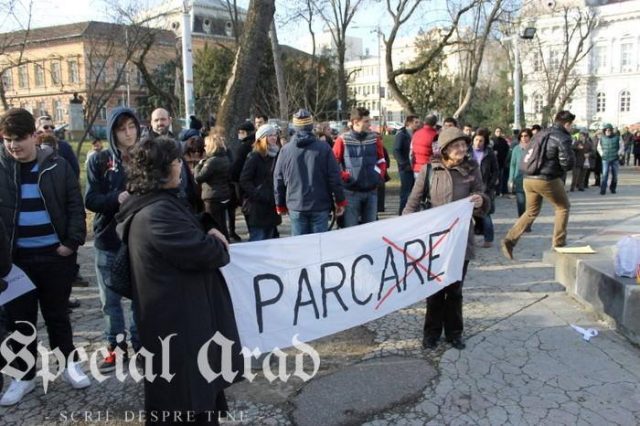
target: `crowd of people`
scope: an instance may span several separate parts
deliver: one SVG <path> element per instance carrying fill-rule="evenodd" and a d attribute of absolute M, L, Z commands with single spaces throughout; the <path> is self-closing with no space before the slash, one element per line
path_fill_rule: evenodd
<path fill-rule="evenodd" d="M 243 241 L 236 228 L 237 209 L 243 214 L 251 241 L 279 238 L 282 217 L 288 215 L 293 236 L 329 231 L 333 224 L 343 229 L 375 221 L 384 207 L 384 184 L 390 179 L 391 161 L 380 134 L 371 131 L 369 110 L 353 108 L 347 129 L 335 136 L 326 124 L 319 125 L 308 111 L 301 109 L 293 115 L 291 131 L 283 131 L 260 115 L 237 126 L 237 140 L 226 141 L 224 128 L 207 128 L 195 116 L 179 135 L 173 135 L 171 114 L 161 107 L 152 112 L 149 129 L 144 129 L 135 111 L 122 107 L 111 110 L 107 124 L 107 148 L 95 140 L 86 159 L 86 190 L 83 198 L 80 192 L 78 163 L 68 143 L 53 136 L 50 117 L 35 118 L 24 109 L 12 108 L 0 119 L 0 132 L 5 140 L 0 146 L 0 276 L 5 276 L 12 262 L 24 270 L 37 289 L 4 305 L 8 329 L 29 335 L 28 323 L 36 325 L 39 306 L 45 322 L 51 348 L 70 356 L 74 349 L 68 306 L 71 286 L 78 274 L 77 251 L 86 238 L 85 209 L 94 213 L 93 226 L 96 277 L 105 324 L 104 337 L 108 352 L 99 367 L 106 374 L 142 350 L 161 353 L 159 340 L 176 333 L 172 341 L 174 381 L 145 381 L 145 409 L 184 412 L 224 411 L 226 405 L 223 389 L 231 384 L 219 378 L 210 383 L 198 375 L 195 360 L 199 348 L 217 331 L 240 347 L 229 291 L 219 268 L 229 263 L 228 243 Z M 493 245 L 495 234 L 492 219 L 496 197 L 515 195 L 517 209 L 512 227 L 500 244 L 503 254 L 511 259 L 520 235 L 531 230 L 544 198 L 556 209 L 552 247 L 565 246 L 570 204 L 565 183 L 571 171 L 570 191 L 587 189 L 592 173 L 601 194 L 616 193 L 619 165 L 640 164 L 640 132 L 618 132 L 608 123 L 592 137 L 585 129 L 574 131 L 574 114 L 561 110 L 550 128 L 535 126 L 520 130 L 512 141 L 498 128 L 491 130 L 447 118 L 439 125 L 435 114 L 423 119 L 410 114 L 396 135 L 392 152 L 400 182 L 399 216 L 468 197 L 474 208 L 462 279 L 428 298 L 422 345 L 426 349 L 436 348 L 442 335 L 453 347 L 463 350 L 462 285 L 474 248 L 474 234 L 483 236 L 485 249 Z M 29 368 L 16 359 L 11 365 L 27 374 L 13 380 L 0 399 L 0 405 L 14 405 L 34 389 L 35 365 Z M 125 313 L 121 295 L 113 290 L 114 264 L 125 248 L 131 265 L 132 305 Z M 75 358 L 69 356 L 63 377 L 76 389 L 91 385 Z M 540 166 L 533 172 L 521 165 L 538 155 Z M 162 356 L 153 358 L 153 372 L 162 371 Z M 211 366 L 220 365 L 220 353 L 209 353 Z M 24 347 L 16 340 L 8 342 L 16 354 Z M 36 358 L 35 342 L 26 348 Z M 233 359 L 241 372 L 242 359 Z"/>

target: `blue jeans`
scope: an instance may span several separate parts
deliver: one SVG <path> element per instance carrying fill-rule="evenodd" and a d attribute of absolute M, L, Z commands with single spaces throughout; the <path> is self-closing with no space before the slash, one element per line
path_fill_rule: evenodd
<path fill-rule="evenodd" d="M 400 196 L 399 215 L 401 215 L 403 210 L 406 205 L 409 196 L 414 184 L 415 180 L 414 174 L 412 170 L 407 171 L 400 171 L 399 174 L 401 186 L 400 191 Z"/>
<path fill-rule="evenodd" d="M 611 192 L 615 192 L 617 185 L 617 180 L 618 172 L 620 164 L 619 159 L 615 159 L 610 161 L 602 160 L 602 172 L 600 192 L 602 194 L 606 193 L 609 171 L 611 171 L 612 177 L 610 187 Z"/>
<path fill-rule="evenodd" d="M 289 213 L 291 224 L 291 236 L 310 234 L 326 232 L 328 229 L 329 211 L 308 211 L 304 212 L 291 210 Z"/>
<path fill-rule="evenodd" d="M 345 209 L 344 218 L 344 228 L 348 227 L 355 226 L 361 223 L 367 223 L 375 221 L 377 216 L 377 188 L 371 191 L 363 192 L 345 190 L 345 195 L 348 203 Z"/>
<path fill-rule="evenodd" d="M 518 217 L 522 216 L 526 210 L 526 199 L 525 192 L 521 192 L 515 191 L 516 200 L 518 215 Z"/>
<path fill-rule="evenodd" d="M 490 214 L 486 214 L 486 215 L 482 217 L 483 224 L 484 240 L 486 242 L 493 242 L 494 238 L 494 226 Z"/>
<path fill-rule="evenodd" d="M 248 226 L 249 234 L 250 236 L 249 241 L 258 241 L 275 238 L 275 234 L 276 228 L 274 227 L 262 227 Z"/>
<path fill-rule="evenodd" d="M 95 249 L 95 263 L 97 282 L 98 282 L 99 294 L 106 325 L 105 333 L 105 337 L 108 343 L 114 347 L 118 344 L 116 338 L 118 334 L 123 334 L 126 339 L 125 320 L 121 301 L 122 297 L 108 288 L 106 284 L 110 279 L 111 268 L 117 252 Z M 134 351 L 137 351 L 141 345 L 139 340 L 135 318 L 135 303 L 131 304 L 130 326 L 129 328 L 131 341 Z"/>

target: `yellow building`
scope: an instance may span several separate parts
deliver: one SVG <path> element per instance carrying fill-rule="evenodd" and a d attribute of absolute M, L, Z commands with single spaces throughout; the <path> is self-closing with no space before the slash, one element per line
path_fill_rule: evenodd
<path fill-rule="evenodd" d="M 127 44 L 133 44 L 140 33 L 137 29 L 118 24 L 90 21 L 50 27 L 31 29 L 27 35 L 24 31 L 0 34 L 0 40 L 6 48 L 0 55 L 0 69 L 6 103 L 11 107 L 24 107 L 36 116 L 50 114 L 57 125 L 72 122 L 70 102 L 75 92 L 84 101 L 83 108 L 89 108 L 98 104 L 96 100 L 113 90 L 104 107 L 97 111 L 98 116 L 95 125 L 104 126 L 109 109 L 121 105 L 128 105 L 134 108 L 147 93 L 142 76 L 132 63 L 124 67 Z M 145 61 L 150 73 L 156 66 L 176 57 L 176 36 L 170 31 L 154 30 L 154 44 Z M 4 110 L 4 105 L 0 105 L 0 109 Z"/>

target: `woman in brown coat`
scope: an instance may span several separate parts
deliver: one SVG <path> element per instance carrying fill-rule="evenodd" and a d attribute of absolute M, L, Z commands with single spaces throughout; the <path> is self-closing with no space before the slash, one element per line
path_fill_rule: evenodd
<path fill-rule="evenodd" d="M 474 216 L 482 216 L 490 210 L 490 200 L 486 194 L 479 166 L 475 161 L 469 158 L 469 149 L 470 139 L 459 129 L 453 127 L 443 129 L 438 138 L 442 158 L 434 158 L 431 163 L 432 169 L 428 177 L 426 164 L 416 179 L 403 214 L 419 211 L 421 201 L 428 198 L 431 206 L 436 207 L 468 197 L 474 205 Z M 422 346 L 426 349 L 436 348 L 443 330 L 447 341 L 455 348 L 461 350 L 466 347 L 462 339 L 463 326 L 462 307 L 462 288 L 469 261 L 473 256 L 473 226 L 470 225 L 468 242 L 463 270 L 462 280 L 453 283 L 428 298 Z"/>

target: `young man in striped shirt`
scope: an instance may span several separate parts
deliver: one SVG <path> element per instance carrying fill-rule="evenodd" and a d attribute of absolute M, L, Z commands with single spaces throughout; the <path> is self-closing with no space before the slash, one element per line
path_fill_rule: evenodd
<path fill-rule="evenodd" d="M 77 177 L 68 163 L 51 150 L 39 150 L 36 145 L 34 118 L 27 110 L 12 107 L 0 120 L 0 131 L 4 136 L 4 144 L 0 148 L 0 218 L 6 227 L 13 263 L 22 268 L 37 288 L 9 302 L 5 306 L 9 321 L 9 332 L 16 331 L 30 337 L 35 331 L 39 306 L 46 324 L 51 350 L 58 349 L 67 361 L 62 377 L 75 388 L 84 388 L 91 384 L 72 355 L 75 349 L 67 305 L 75 270 L 77 248 L 84 243 L 86 234 L 85 213 Z M 10 364 L 20 373 L 14 376 L 10 386 L 0 399 L 0 405 L 6 406 L 16 404 L 35 387 L 35 362 L 28 366 L 20 356 Z M 37 338 L 27 345 L 27 351 L 37 360 Z M 16 355 L 25 345 L 12 339 L 8 344 Z"/>

